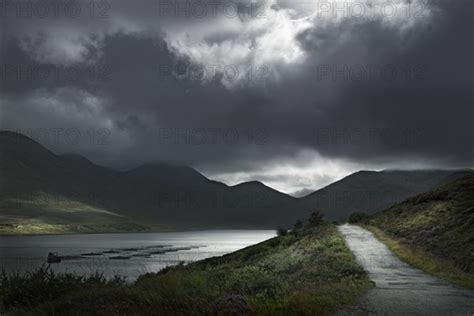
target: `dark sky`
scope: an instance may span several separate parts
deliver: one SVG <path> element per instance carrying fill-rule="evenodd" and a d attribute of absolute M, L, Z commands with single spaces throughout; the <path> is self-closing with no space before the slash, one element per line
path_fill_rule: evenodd
<path fill-rule="evenodd" d="M 58 153 L 77 152 L 97 163 L 117 168 L 130 168 L 145 162 L 164 161 L 190 165 L 211 177 L 231 184 L 255 179 L 286 192 L 318 188 L 359 169 L 473 167 L 473 1 L 469 0 L 368 0 L 284 1 L 164 0 L 51 2 L 50 1 L 1 1 L 1 127 L 28 134 Z"/>

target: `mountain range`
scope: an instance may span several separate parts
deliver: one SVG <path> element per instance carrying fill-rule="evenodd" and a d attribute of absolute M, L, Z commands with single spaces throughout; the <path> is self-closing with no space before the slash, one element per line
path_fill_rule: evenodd
<path fill-rule="evenodd" d="M 79 155 L 56 155 L 37 142 L 23 135 L 3 130 L 0 134 L 0 170 L 1 174 L 0 191 L 0 221 L 4 223 L 16 223 L 34 219 L 41 222 L 66 223 L 82 223 L 95 224 L 110 221 L 114 223 L 131 221 L 149 226 L 174 229 L 179 228 L 185 229 L 211 227 L 215 228 L 270 227 L 292 223 L 299 218 L 307 216 L 309 212 L 299 205 L 297 199 L 270 188 L 259 182 L 248 182 L 233 186 L 210 180 L 192 168 L 167 164 L 145 164 L 127 171 L 119 171 L 99 166 Z"/>
<path fill-rule="evenodd" d="M 434 170 L 424 171 L 360 171 L 302 198 L 296 198 L 275 190 L 257 181 L 243 183 L 233 186 L 211 180 L 190 167 L 159 163 L 148 163 L 126 171 L 120 171 L 100 166 L 77 154 L 57 155 L 37 142 L 21 134 L 0 130 L 0 225 L 20 225 L 24 223 L 49 224 L 88 227 L 92 231 L 100 231 L 107 227 L 113 230 L 140 230 L 142 226 L 163 229 L 244 228 L 275 228 L 279 226 L 291 226 L 296 220 L 307 217 L 312 210 L 320 210 L 328 220 L 345 220 L 353 212 L 373 213 L 415 194 L 426 191 L 444 181 L 461 176 L 465 171 Z"/>
<path fill-rule="evenodd" d="M 450 181 L 465 175 L 469 170 L 413 170 L 409 171 L 401 170 L 389 170 L 377 172 L 373 171 L 359 171 L 310 194 L 300 198 L 300 202 L 306 207 L 318 209 L 330 220 L 339 221 L 347 220 L 352 213 L 361 212 L 369 214 L 373 214 L 414 195 L 430 190 L 442 183 Z"/>

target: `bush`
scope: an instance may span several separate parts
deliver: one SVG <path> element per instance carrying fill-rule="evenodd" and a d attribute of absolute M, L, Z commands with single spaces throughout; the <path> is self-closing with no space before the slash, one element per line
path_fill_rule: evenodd
<path fill-rule="evenodd" d="M 269 296 L 273 296 L 275 295 L 284 288 L 284 284 L 281 283 L 279 278 L 274 277 L 272 274 L 257 266 L 248 266 L 234 271 L 228 275 L 224 287 L 227 293 L 242 295 L 254 295 L 261 294 Z"/>
<path fill-rule="evenodd" d="M 7 274 L 4 270 L 0 276 L 0 312 L 20 306 L 33 306 L 46 301 L 52 301 L 64 295 L 73 293 L 81 289 L 88 288 L 89 290 L 100 289 L 111 287 L 119 287 L 125 285 L 125 280 L 118 276 L 111 280 L 107 280 L 103 275 L 98 273 L 90 276 L 80 276 L 72 274 L 57 274 L 50 269 L 49 266 L 43 266 L 32 272 L 29 272 L 24 275 L 16 274 Z"/>
<path fill-rule="evenodd" d="M 286 228 L 280 227 L 277 230 L 277 235 L 280 236 L 286 236 L 288 234 L 288 230 Z"/>
<path fill-rule="evenodd" d="M 369 215 L 364 213 L 354 213 L 350 215 L 348 222 L 353 224 L 356 223 L 360 223 L 365 221 L 369 219 Z"/>
<path fill-rule="evenodd" d="M 320 226 L 323 222 L 323 215 L 320 211 L 316 210 L 311 213 L 309 220 L 309 224 L 312 226 Z"/>
<path fill-rule="evenodd" d="M 301 220 L 297 220 L 294 225 L 293 229 L 296 230 L 301 229 L 303 226 L 303 224 Z"/>

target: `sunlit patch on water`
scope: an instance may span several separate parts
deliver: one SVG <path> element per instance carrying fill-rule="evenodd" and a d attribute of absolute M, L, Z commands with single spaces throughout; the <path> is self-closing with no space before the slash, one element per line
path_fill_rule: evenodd
<path fill-rule="evenodd" d="M 127 234 L 62 235 L 48 236 L 0 236 L 0 268 L 10 272 L 26 273 L 46 264 L 46 259 L 49 252 L 56 252 L 62 261 L 50 265 L 55 272 L 69 272 L 83 275 L 92 274 L 99 272 L 110 278 L 117 274 L 125 277 L 129 280 L 134 280 L 141 274 L 149 272 L 156 272 L 168 266 L 175 265 L 181 262 L 187 263 L 232 252 L 260 242 L 275 236 L 275 231 L 269 230 L 223 230 L 217 231 L 178 232 Z"/>

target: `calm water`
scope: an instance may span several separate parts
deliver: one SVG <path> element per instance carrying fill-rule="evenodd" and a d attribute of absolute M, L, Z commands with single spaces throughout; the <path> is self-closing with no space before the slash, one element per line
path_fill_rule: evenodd
<path fill-rule="evenodd" d="M 127 280 L 134 280 L 141 274 L 148 272 L 156 272 L 167 266 L 174 265 L 182 261 L 186 263 L 214 256 L 220 256 L 260 242 L 275 236 L 275 231 L 269 230 L 223 230 L 215 231 L 175 232 L 122 234 L 99 234 L 39 236 L 0 236 L 0 269 L 4 269 L 8 272 L 14 272 L 24 273 L 46 264 L 46 259 L 49 252 L 56 252 L 63 258 L 62 262 L 49 265 L 55 272 L 73 272 L 81 275 L 94 273 L 98 271 L 109 277 L 118 274 L 127 277 Z"/>

